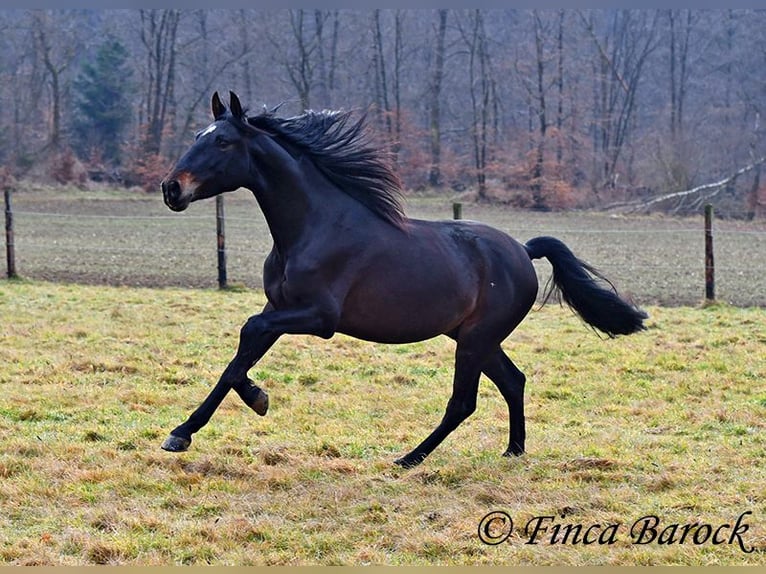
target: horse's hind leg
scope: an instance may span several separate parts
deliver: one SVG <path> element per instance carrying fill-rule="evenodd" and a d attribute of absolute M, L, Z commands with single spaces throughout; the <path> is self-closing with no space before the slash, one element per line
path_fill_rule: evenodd
<path fill-rule="evenodd" d="M 481 373 L 482 356 L 470 350 L 463 348 L 458 344 L 456 355 L 453 391 L 442 420 L 436 428 L 424 441 L 408 454 L 401 458 L 396 460 L 395 463 L 405 468 L 410 468 L 419 464 L 464 420 L 473 413 L 476 407 L 479 380 Z"/>
<path fill-rule="evenodd" d="M 520 455 L 524 453 L 525 443 L 524 389 L 526 377 L 507 356 L 502 349 L 498 348 L 496 352 L 486 361 L 483 367 L 484 374 L 498 387 L 508 406 L 510 431 L 508 449 L 504 452 L 504 456 Z"/>

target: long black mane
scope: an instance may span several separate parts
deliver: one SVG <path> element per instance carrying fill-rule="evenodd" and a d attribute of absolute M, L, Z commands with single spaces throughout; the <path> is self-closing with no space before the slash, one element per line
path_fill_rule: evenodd
<path fill-rule="evenodd" d="M 248 124 L 284 139 L 290 144 L 299 148 L 310 155 L 317 166 L 334 184 L 388 222 L 401 227 L 405 219 L 402 203 L 401 182 L 394 170 L 391 154 L 374 144 L 364 115 L 355 122 L 350 111 L 308 111 L 301 115 L 283 119 L 270 112 L 247 118 Z"/>

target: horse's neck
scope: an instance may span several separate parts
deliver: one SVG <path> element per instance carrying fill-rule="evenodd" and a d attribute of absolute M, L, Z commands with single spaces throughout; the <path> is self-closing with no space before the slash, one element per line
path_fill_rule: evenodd
<path fill-rule="evenodd" d="M 300 245 L 305 245 L 309 234 L 320 236 L 323 231 L 342 225 L 343 220 L 359 217 L 360 211 L 365 211 L 363 206 L 334 186 L 312 165 L 305 165 L 299 170 L 292 166 L 283 172 L 276 170 L 269 174 L 268 179 L 253 191 L 266 220 L 277 250 L 284 256 L 295 251 Z"/>

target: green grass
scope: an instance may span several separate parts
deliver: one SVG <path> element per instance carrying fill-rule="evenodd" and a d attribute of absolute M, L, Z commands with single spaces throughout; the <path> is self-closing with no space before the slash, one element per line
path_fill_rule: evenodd
<path fill-rule="evenodd" d="M 258 418 L 232 394 L 183 455 L 160 451 L 161 440 L 199 403 L 234 352 L 240 325 L 265 302 L 261 292 L 76 286 L 23 281 L 0 281 L 0 397 L 0 563 L 71 565 L 96 564 L 537 564 L 585 565 L 592 564 L 762 564 L 766 555 L 766 311 L 757 308 L 709 307 L 650 308 L 649 330 L 628 338 L 601 340 L 567 311 L 554 305 L 531 313 L 504 346 L 527 376 L 528 453 L 519 459 L 500 458 L 507 438 L 507 408 L 492 384 L 482 381 L 477 412 L 446 440 L 421 467 L 405 472 L 391 462 L 419 442 L 438 422 L 449 395 L 453 346 L 443 339 L 403 346 L 374 345 L 337 335 L 331 342 L 309 337 L 284 337 L 250 373 L 270 393 L 271 411 Z M 735 545 L 633 545 L 627 531 L 639 517 L 655 513 L 664 523 L 730 523 L 745 511 L 753 511 L 744 541 L 757 550 L 747 555 Z M 614 545 L 525 544 L 524 525 L 533 517 L 553 514 L 562 523 L 622 525 Z M 480 519 L 494 509 L 511 514 L 516 525 L 507 543 L 485 547 L 476 536 Z"/>

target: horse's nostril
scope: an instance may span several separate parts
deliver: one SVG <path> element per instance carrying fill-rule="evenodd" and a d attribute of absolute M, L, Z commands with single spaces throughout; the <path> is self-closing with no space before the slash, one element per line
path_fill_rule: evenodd
<path fill-rule="evenodd" d="M 182 211 L 187 207 L 190 201 L 190 195 L 184 196 L 184 190 L 181 183 L 176 179 L 166 179 L 161 184 L 163 199 L 164 203 L 173 211 Z"/>
<path fill-rule="evenodd" d="M 181 188 L 180 183 L 176 180 L 172 180 L 168 181 L 163 181 L 161 185 L 163 193 L 168 197 L 176 197 L 180 194 Z"/>

